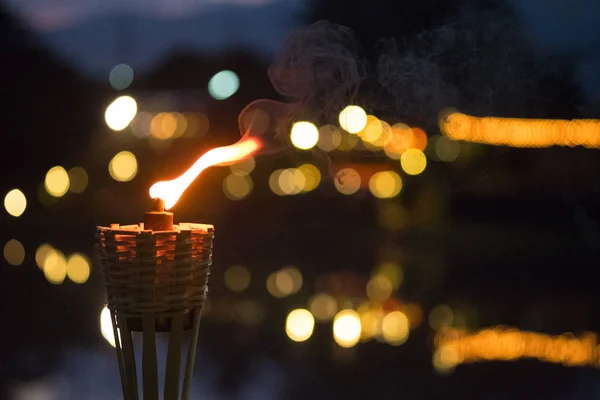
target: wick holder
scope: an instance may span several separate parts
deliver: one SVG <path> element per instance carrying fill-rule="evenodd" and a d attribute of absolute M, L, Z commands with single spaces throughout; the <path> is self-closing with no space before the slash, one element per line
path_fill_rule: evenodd
<path fill-rule="evenodd" d="M 145 230 L 143 224 L 122 226 L 112 223 L 110 227 L 98 227 L 96 233 L 96 250 L 100 260 L 112 321 L 124 397 L 126 400 L 138 398 L 135 358 L 132 332 L 141 330 L 143 338 L 142 357 L 143 399 L 158 399 L 158 382 L 156 348 L 156 332 L 169 332 L 164 393 L 164 400 L 176 400 L 179 394 L 182 331 L 192 330 L 189 344 L 181 398 L 188 399 L 196 352 L 201 312 L 207 294 L 207 283 L 211 265 L 214 230 L 213 225 L 182 223 L 173 225 L 167 230 Z"/>

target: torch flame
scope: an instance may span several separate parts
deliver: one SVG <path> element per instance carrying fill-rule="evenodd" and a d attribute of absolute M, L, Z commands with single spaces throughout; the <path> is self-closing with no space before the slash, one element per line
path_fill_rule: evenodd
<path fill-rule="evenodd" d="M 174 180 L 157 182 L 150 189 L 150 194 L 151 198 L 159 198 L 165 201 L 165 209 L 169 209 L 175 205 L 183 193 L 204 169 L 216 165 L 226 165 L 243 159 L 249 156 L 258 150 L 261 146 L 261 142 L 256 138 L 246 138 L 232 145 L 220 147 L 210 150 L 202 155 L 186 172 Z"/>

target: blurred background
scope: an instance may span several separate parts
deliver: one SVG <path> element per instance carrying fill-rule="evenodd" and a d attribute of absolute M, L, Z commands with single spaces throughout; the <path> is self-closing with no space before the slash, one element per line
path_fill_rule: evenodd
<path fill-rule="evenodd" d="M 501 1 L 220 0 L 91 1 L 1 0 L 0 33 L 2 44 L 2 131 L 0 192 L 4 200 L 1 221 L 0 309 L 4 320 L 0 336 L 0 399 L 120 399 L 118 368 L 104 311 L 106 297 L 93 246 L 96 225 L 139 223 L 151 204 L 147 189 L 156 181 L 175 178 L 207 150 L 239 140 L 238 114 L 250 101 L 262 98 L 299 102 L 306 107 L 304 132 L 288 152 L 206 170 L 188 189 L 173 210 L 176 221 L 214 223 L 216 234 L 209 299 L 203 314 L 192 399 L 402 398 L 407 399 L 593 399 L 600 396 L 599 357 L 595 342 L 586 344 L 582 361 L 564 361 L 576 350 L 548 345 L 536 353 L 529 347 L 566 333 L 569 340 L 599 331 L 597 276 L 600 236 L 599 152 L 593 146 L 520 148 L 452 141 L 440 133 L 436 114 L 450 106 L 469 114 L 538 118 L 600 118 L 600 5 L 593 0 Z M 336 98 L 311 96 L 325 90 L 290 69 L 278 78 L 307 82 L 292 96 L 270 81 L 268 70 L 281 72 L 282 55 L 311 58 L 312 74 L 328 66 L 311 53 L 319 39 L 291 48 L 287 35 L 323 19 L 353 29 L 363 81 L 351 95 L 340 97 L 335 73 L 326 77 Z M 539 334 L 509 351 L 496 337 L 452 347 L 440 345 L 443 331 L 451 340 L 501 326 Z M 346 125 L 363 111 L 389 130 L 410 130 L 412 140 L 400 151 L 381 144 L 381 132 Z M 358 107 L 339 120 L 344 103 Z M 476 352 L 478 362 L 469 362 L 468 352 Z"/>

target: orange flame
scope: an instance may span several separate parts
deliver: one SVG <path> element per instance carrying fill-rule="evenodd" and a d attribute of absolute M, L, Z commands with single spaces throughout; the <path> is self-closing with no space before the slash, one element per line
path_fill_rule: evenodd
<path fill-rule="evenodd" d="M 210 150 L 202 155 L 186 172 L 174 180 L 157 182 L 150 189 L 150 194 L 151 198 L 159 198 L 165 201 L 165 209 L 169 209 L 175 205 L 183 193 L 204 169 L 216 165 L 226 165 L 243 159 L 251 155 L 261 147 L 261 142 L 256 138 L 246 138 L 232 145 L 220 147 Z"/>

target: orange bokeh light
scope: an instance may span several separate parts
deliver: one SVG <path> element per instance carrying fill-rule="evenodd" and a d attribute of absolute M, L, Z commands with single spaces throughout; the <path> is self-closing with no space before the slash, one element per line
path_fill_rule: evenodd
<path fill-rule="evenodd" d="M 232 145 L 220 147 L 210 150 L 202 155 L 187 171 L 177 178 L 169 181 L 163 181 L 155 183 L 150 189 L 150 194 L 151 198 L 159 198 L 165 201 L 165 209 L 169 209 L 175 205 L 183 193 L 204 169 L 212 166 L 219 165 L 224 166 L 241 160 L 254 154 L 262 145 L 260 141 L 256 138 L 245 138 Z"/>

